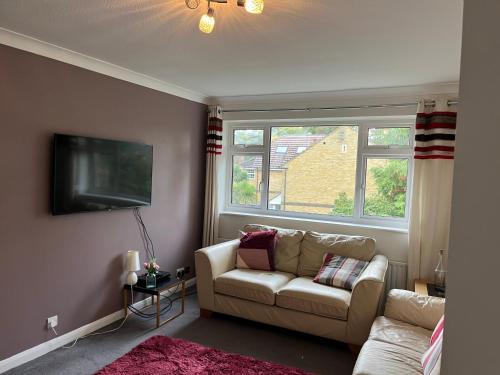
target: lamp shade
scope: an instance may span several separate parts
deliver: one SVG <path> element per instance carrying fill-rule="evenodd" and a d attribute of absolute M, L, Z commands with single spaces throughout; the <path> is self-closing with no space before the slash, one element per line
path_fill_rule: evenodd
<path fill-rule="evenodd" d="M 139 252 L 134 250 L 130 250 L 127 252 L 126 265 L 126 271 L 132 272 L 134 271 L 138 271 L 141 269 L 139 257 Z"/>
<path fill-rule="evenodd" d="M 215 24 L 214 12 L 213 8 L 209 8 L 208 13 L 202 16 L 200 20 L 199 27 L 199 29 L 203 32 L 208 34 L 212 32 L 214 28 Z"/>

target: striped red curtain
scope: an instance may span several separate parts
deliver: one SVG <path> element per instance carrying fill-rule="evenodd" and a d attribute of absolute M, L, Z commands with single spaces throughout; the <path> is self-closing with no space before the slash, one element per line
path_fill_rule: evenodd
<path fill-rule="evenodd" d="M 457 112 L 448 106 L 448 99 L 440 99 L 432 106 L 427 106 L 423 100 L 419 102 L 416 120 L 414 159 L 414 169 L 412 191 L 412 201 L 409 228 L 408 283 L 408 288 L 413 289 L 415 279 L 434 280 L 434 270 L 438 262 L 440 250 L 444 250 L 445 259 L 448 251 L 448 246 L 451 206 L 455 144 L 455 136 Z"/>
<path fill-rule="evenodd" d="M 223 129 L 222 108 L 218 106 L 209 106 L 208 111 L 208 122 L 206 152 L 207 153 L 206 166 L 205 202 L 204 213 L 203 246 L 209 246 L 216 243 L 218 236 L 218 183 L 217 179 L 219 164 L 219 157 L 222 153 Z"/>
<path fill-rule="evenodd" d="M 208 127 L 207 142 L 207 155 L 222 155 L 222 140 L 223 128 L 222 111 L 221 107 L 211 106 L 209 109 Z"/>
<path fill-rule="evenodd" d="M 456 122 L 457 112 L 445 111 L 447 112 L 431 112 L 429 113 L 421 112 L 417 114 L 416 124 L 415 147 L 414 159 L 454 159 Z"/>

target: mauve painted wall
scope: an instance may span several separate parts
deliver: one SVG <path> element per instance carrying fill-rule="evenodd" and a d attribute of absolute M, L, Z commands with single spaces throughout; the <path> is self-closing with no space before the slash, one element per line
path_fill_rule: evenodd
<path fill-rule="evenodd" d="M 54 334 L 46 329 L 46 317 L 59 315 L 58 333 L 62 334 L 114 312 L 122 307 L 121 287 L 125 277 L 123 270 L 125 252 L 129 249 L 141 249 L 140 235 L 131 210 L 76 214 L 54 217 L 49 212 L 51 138 L 54 132 L 145 142 L 154 145 L 154 158 L 152 206 L 141 210 L 155 244 L 160 265 L 172 273 L 180 265 L 189 265 L 194 269 L 193 251 L 201 246 L 205 162 L 204 145 L 206 106 L 12 48 L 0 45 L 0 208 L 0 264 L 2 277 L 0 291 L 0 360 L 53 338 Z"/>

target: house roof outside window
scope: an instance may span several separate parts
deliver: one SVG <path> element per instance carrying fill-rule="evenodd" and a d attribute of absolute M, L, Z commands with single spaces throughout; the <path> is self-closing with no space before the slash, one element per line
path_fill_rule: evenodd
<path fill-rule="evenodd" d="M 304 135 L 282 136 L 272 140 L 270 154 L 270 170 L 283 170 L 288 162 L 304 152 L 309 148 L 320 141 L 328 135 L 326 133 L 321 135 Z M 243 169 L 261 169 L 262 165 L 262 158 L 251 158 L 241 165 Z"/>

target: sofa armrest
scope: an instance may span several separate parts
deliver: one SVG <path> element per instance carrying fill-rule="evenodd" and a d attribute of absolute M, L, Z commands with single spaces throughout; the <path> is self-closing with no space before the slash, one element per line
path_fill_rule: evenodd
<path fill-rule="evenodd" d="M 386 303 L 384 316 L 428 329 L 433 330 L 444 313 L 445 299 L 437 297 L 419 295 L 413 292 L 405 290 L 393 289 L 388 294 Z"/>
<path fill-rule="evenodd" d="M 368 337 L 371 326 L 377 314 L 379 304 L 384 288 L 385 277 L 388 266 L 388 258 L 382 255 L 376 255 L 369 264 L 360 276 L 353 287 L 348 315 L 346 339 L 350 344 L 361 345 L 365 342 Z"/>
<path fill-rule="evenodd" d="M 195 252 L 196 283 L 200 308 L 213 311 L 214 309 L 214 282 L 215 278 L 224 273 L 234 269 L 236 261 L 236 251 L 240 242 L 239 238 L 234 240 L 211 246 L 200 249 Z"/>

